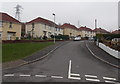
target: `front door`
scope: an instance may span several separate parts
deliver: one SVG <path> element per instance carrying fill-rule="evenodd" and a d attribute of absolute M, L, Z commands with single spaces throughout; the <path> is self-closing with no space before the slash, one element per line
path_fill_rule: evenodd
<path fill-rule="evenodd" d="M 0 32 L 0 40 L 2 40 L 2 32 Z"/>
<path fill-rule="evenodd" d="M 9 32 L 8 35 L 7 40 L 11 40 L 11 34 Z"/>

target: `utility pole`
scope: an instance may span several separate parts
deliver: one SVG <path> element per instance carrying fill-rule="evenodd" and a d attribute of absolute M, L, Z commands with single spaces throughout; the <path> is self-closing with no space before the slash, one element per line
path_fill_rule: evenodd
<path fill-rule="evenodd" d="M 17 9 L 15 11 L 15 17 L 19 22 L 20 20 L 20 16 L 22 9 L 23 9 L 21 5 L 17 4 L 17 6 L 13 8 Z"/>
<path fill-rule="evenodd" d="M 95 28 L 97 28 L 97 19 L 95 19 Z"/>
<path fill-rule="evenodd" d="M 55 42 L 55 14 L 54 13 L 52 14 L 54 17 L 54 44 Z"/>

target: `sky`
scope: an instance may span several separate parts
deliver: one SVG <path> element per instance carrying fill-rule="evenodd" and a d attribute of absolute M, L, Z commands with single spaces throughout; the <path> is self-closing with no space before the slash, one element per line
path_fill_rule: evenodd
<path fill-rule="evenodd" d="M 2 2 L 2 10 L 1 8 L 0 12 L 4 12 L 7 13 L 12 16 L 15 17 L 15 8 L 14 8 L 17 4 L 21 5 L 23 9 L 22 9 L 20 17 L 22 22 L 27 22 L 34 19 L 38 17 L 40 17 L 53 21 L 54 17 L 53 17 L 52 13 L 56 13 L 54 14 L 56 15 L 55 22 L 59 24 L 68 23 L 75 25 L 76 27 L 85 26 L 89 27 L 89 28 L 93 29 L 95 28 L 94 23 L 96 18 L 97 20 L 97 27 L 100 27 L 109 31 L 117 30 L 118 28 L 118 2 L 93 2 L 63 2 L 65 1 L 59 2 L 49 2 L 45 1 L 47 2 Z"/>

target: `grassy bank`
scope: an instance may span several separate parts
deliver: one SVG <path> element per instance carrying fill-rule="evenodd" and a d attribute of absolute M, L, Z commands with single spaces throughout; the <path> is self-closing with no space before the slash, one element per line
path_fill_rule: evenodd
<path fill-rule="evenodd" d="M 2 47 L 2 61 L 4 62 L 16 60 L 22 58 L 23 58 L 32 54 L 37 51 L 42 49 L 48 46 L 53 44 L 53 42 L 45 42 L 37 43 L 31 42 L 33 43 L 19 43 L 7 44 L 3 44 Z"/>

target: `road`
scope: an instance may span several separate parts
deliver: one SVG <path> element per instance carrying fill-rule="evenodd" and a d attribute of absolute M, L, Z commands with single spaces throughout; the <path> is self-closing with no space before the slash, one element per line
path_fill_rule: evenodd
<path fill-rule="evenodd" d="M 84 41 L 72 41 L 62 46 L 50 54 L 45 59 L 35 62 L 31 64 L 25 65 L 18 68 L 11 69 L 5 70 L 3 72 L 3 82 L 111 82 L 116 82 L 118 79 L 118 69 L 101 61 L 97 59 L 91 54 L 86 46 L 86 42 Z"/>

